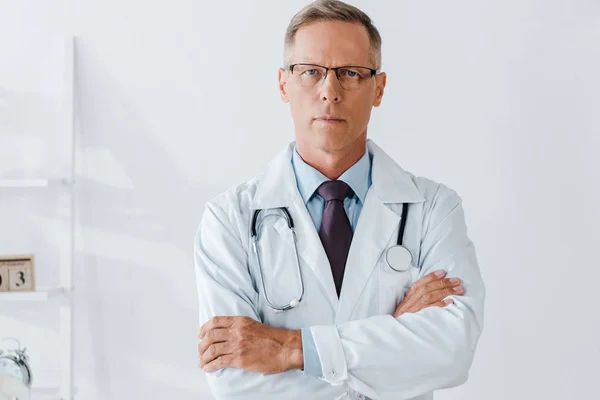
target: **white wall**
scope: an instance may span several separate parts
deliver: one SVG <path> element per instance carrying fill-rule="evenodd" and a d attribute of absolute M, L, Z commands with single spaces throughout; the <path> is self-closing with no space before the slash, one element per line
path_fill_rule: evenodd
<path fill-rule="evenodd" d="M 76 378 L 80 399 L 187 399 L 210 398 L 196 362 L 197 307 L 192 260 L 192 239 L 206 199 L 258 173 L 294 135 L 288 108 L 279 100 L 276 79 L 284 30 L 290 18 L 306 1 L 263 1 L 0 0 L 0 49 L 22 39 L 66 33 L 76 34 L 79 155 L 76 320 Z M 600 191 L 600 112 L 600 2 L 592 0 L 428 1 L 351 1 L 369 13 L 382 33 L 388 85 L 382 106 L 374 111 L 369 135 L 406 169 L 454 187 L 463 198 L 471 237 L 475 243 L 487 288 L 486 325 L 467 385 L 437 394 L 436 399 L 590 399 L 597 390 L 600 326 L 598 307 Z M 40 254 L 40 284 L 54 283 L 61 225 L 60 193 L 1 192 L 1 252 L 10 252 L 7 243 L 17 243 L 6 227 L 26 214 L 28 226 L 16 232 Z M 39 384 L 50 385 L 57 377 L 55 304 L 20 307 L 0 303 L 0 336 L 19 335 L 33 352 Z M 16 135 L 3 129 L 0 113 L 0 135 Z M 0 94 L 14 99 L 17 93 L 4 91 Z"/>

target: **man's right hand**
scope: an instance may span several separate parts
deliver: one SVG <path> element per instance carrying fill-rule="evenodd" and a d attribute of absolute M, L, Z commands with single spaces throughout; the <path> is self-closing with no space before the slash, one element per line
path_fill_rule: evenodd
<path fill-rule="evenodd" d="M 442 269 L 431 273 L 414 283 L 406 294 L 404 298 L 395 311 L 394 316 L 396 318 L 405 313 L 414 313 L 431 306 L 438 306 L 442 307 L 453 303 L 452 299 L 442 300 L 450 295 L 460 295 L 464 294 L 464 289 L 460 284 L 460 278 L 455 278 L 445 279 L 446 273 Z"/>

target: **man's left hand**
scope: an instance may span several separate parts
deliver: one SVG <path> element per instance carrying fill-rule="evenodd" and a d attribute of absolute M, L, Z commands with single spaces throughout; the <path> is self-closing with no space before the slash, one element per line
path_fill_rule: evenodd
<path fill-rule="evenodd" d="M 199 365 L 206 372 L 212 372 L 222 368 L 231 367 L 243 369 L 247 371 L 270 374 L 283 372 L 292 369 L 303 369 L 303 359 L 301 331 L 276 328 L 260 323 L 249 317 L 236 316 L 230 317 L 218 316 L 211 319 L 201 327 L 199 336 L 201 340 L 198 346 L 199 358 Z"/>

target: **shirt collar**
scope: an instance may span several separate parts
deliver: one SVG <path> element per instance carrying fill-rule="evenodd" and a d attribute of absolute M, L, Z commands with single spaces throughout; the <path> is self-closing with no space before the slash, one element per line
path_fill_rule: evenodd
<path fill-rule="evenodd" d="M 305 162 L 297 152 L 296 145 L 292 152 L 292 163 L 296 178 L 299 191 L 303 199 L 305 204 L 310 200 L 317 189 L 321 184 L 329 179 L 320 172 Z M 363 205 L 368 190 L 371 184 L 371 158 L 367 148 L 364 155 L 353 165 L 342 174 L 338 179 L 349 185 L 360 201 Z"/>

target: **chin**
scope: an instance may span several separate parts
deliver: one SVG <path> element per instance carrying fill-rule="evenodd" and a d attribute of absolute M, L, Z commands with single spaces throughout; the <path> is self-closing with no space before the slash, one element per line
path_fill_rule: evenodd
<path fill-rule="evenodd" d="M 314 139 L 316 144 L 323 149 L 331 151 L 339 150 L 344 148 L 350 145 L 355 139 L 348 134 L 346 130 L 321 129 L 315 132 Z"/>

